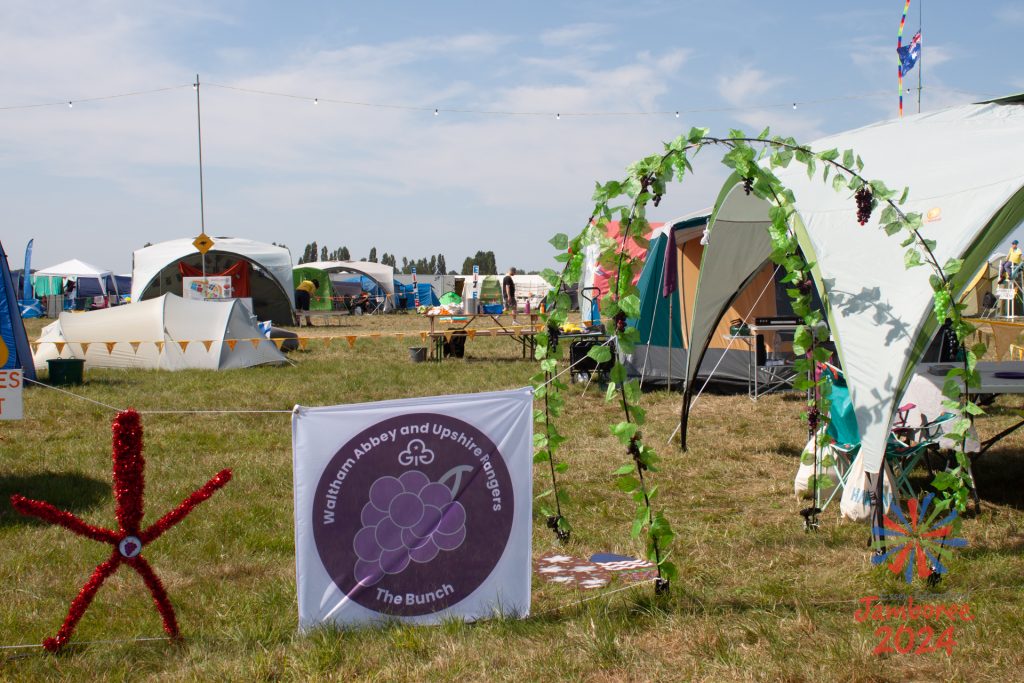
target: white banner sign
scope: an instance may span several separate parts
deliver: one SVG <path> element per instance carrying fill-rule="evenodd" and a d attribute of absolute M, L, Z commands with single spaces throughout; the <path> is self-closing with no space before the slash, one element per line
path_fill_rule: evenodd
<path fill-rule="evenodd" d="M 527 616 L 530 603 L 532 489 L 532 388 L 511 391 L 413 399 L 312 409 L 297 406 L 293 415 L 293 440 L 297 583 L 300 627 L 304 629 L 321 623 L 354 624 L 390 619 L 433 624 L 449 618 L 473 620 L 498 614 Z"/>
<path fill-rule="evenodd" d="M 195 300 L 226 299 L 233 298 L 231 276 L 219 276 L 197 277 L 183 277 L 183 298 Z"/>
<path fill-rule="evenodd" d="M 19 420 L 23 418 L 22 386 L 22 369 L 0 370 L 0 420 Z"/>

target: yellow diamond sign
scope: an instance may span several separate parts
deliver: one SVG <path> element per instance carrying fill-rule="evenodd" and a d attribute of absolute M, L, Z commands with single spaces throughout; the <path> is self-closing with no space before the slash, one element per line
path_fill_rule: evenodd
<path fill-rule="evenodd" d="M 205 255 L 214 245 L 213 241 L 209 236 L 202 232 L 192 243 L 200 253 Z"/>

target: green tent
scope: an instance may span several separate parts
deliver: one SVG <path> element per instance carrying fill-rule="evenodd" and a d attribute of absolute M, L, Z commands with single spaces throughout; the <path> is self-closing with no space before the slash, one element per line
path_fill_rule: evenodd
<path fill-rule="evenodd" d="M 317 280 L 320 286 L 311 297 L 310 310 L 333 310 L 333 292 L 329 276 L 326 271 L 315 268 L 299 266 L 293 269 L 293 282 L 296 289 L 303 280 Z"/>
<path fill-rule="evenodd" d="M 494 275 L 489 275 L 481 277 L 480 285 L 479 300 L 483 303 L 501 303 L 503 299 L 501 288 L 501 282 L 498 276 Z"/>

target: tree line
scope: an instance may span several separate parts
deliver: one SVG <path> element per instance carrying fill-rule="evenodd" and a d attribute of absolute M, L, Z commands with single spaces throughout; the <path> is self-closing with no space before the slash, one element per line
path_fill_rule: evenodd
<path fill-rule="evenodd" d="M 417 259 L 410 259 L 404 256 L 399 259 L 395 254 L 383 253 L 378 257 L 377 249 L 373 246 L 367 256 L 357 260 L 384 264 L 392 267 L 399 273 L 410 274 L 414 267 L 419 274 L 430 274 L 467 275 L 472 274 L 474 265 L 478 266 L 480 274 L 498 274 L 496 257 L 493 251 L 477 251 L 475 256 L 465 258 L 460 272 L 448 270 L 445 256 L 441 253 Z M 344 246 L 330 251 L 326 245 L 319 245 L 314 241 L 306 245 L 299 259 L 299 264 L 321 261 L 354 261 L 348 248 Z"/>

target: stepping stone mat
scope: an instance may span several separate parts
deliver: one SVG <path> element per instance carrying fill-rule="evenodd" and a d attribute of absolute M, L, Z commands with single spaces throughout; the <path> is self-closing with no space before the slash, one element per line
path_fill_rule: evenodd
<path fill-rule="evenodd" d="M 652 579 L 657 575 L 653 563 L 631 557 L 604 553 L 594 554 L 588 561 L 570 555 L 551 553 L 534 560 L 534 571 L 542 579 L 548 582 L 569 586 L 585 590 L 599 589 L 607 586 L 617 578 L 626 583 L 634 583 Z"/>

